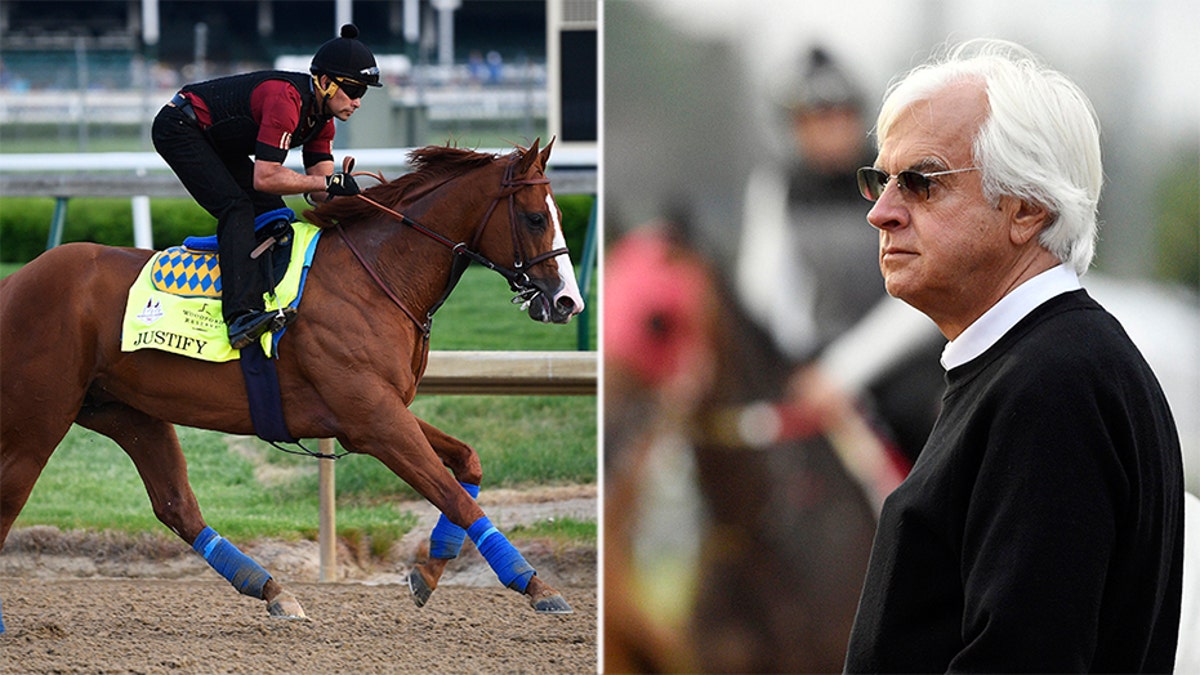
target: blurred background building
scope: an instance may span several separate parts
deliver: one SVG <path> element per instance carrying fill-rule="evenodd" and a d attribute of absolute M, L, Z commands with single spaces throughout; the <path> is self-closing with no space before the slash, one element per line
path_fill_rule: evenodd
<path fill-rule="evenodd" d="M 597 135 L 597 0 L 0 0 L 0 152 L 148 150 L 148 124 L 162 104 L 184 83 L 267 67 L 306 72 L 314 50 L 347 22 L 358 24 L 361 39 L 377 55 L 385 88 L 372 93 L 352 124 L 338 131 L 339 148 L 414 146 L 453 140 L 471 147 L 496 147 L 557 132 L 561 141 L 595 142 Z M 373 104 L 385 98 L 389 106 Z"/>
<path fill-rule="evenodd" d="M 771 117 L 769 93 L 788 77 L 799 77 L 800 56 L 815 45 L 824 45 L 865 89 L 871 124 L 887 83 L 945 42 L 983 36 L 1006 38 L 1025 44 L 1078 82 L 1091 98 L 1101 119 L 1106 181 L 1101 207 L 1102 226 L 1097 268 L 1124 276 L 1166 276 L 1200 290 L 1196 215 L 1200 178 L 1200 89 L 1190 84 L 1200 81 L 1200 53 L 1193 48 L 1200 36 L 1200 17 L 1185 0 L 1107 0 L 1093 2 L 1018 0 L 1014 3 L 934 0 L 868 1 L 858 3 L 694 0 L 605 1 L 607 122 L 638 114 L 628 108 L 655 100 L 652 112 L 674 110 L 665 127 L 679 126 L 717 106 L 734 112 L 718 130 L 727 137 L 740 135 L 738 157 L 715 153 L 728 142 L 713 137 L 719 128 L 710 127 L 704 135 L 690 134 L 676 152 L 689 153 L 711 172 L 722 169 L 703 162 L 706 150 L 723 164 L 741 162 L 748 153 L 770 152 L 785 141 Z M 685 41 L 693 51 L 703 51 L 692 68 L 660 47 L 624 79 L 626 51 L 643 41 Z M 607 124 L 617 143 L 607 157 L 615 160 L 629 138 L 624 124 Z M 643 117 L 638 139 L 657 134 L 658 116 Z M 706 92 L 703 109 L 673 105 L 699 91 Z M 718 68 L 733 69 L 729 77 L 717 78 Z M 734 194 L 741 190 L 723 180 Z M 720 58 L 726 65 L 705 63 Z"/>

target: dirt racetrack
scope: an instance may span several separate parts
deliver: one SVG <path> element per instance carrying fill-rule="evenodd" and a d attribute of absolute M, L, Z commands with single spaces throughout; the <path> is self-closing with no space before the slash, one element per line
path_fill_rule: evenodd
<path fill-rule="evenodd" d="M 107 579 L 27 580 L 5 578 L 0 583 L 8 632 L 0 638 L 0 671 L 8 673 L 495 673 L 587 673 L 596 671 L 596 604 L 592 589 L 567 588 L 565 594 L 577 612 L 567 616 L 536 616 L 517 594 L 503 589 L 455 586 L 440 588 L 425 608 L 417 609 L 402 586 L 350 584 L 292 584 L 313 621 L 297 622 L 269 618 L 262 603 L 235 594 L 223 580 L 204 581 Z"/>
<path fill-rule="evenodd" d="M 520 594 L 502 588 L 477 552 L 469 544 L 424 609 L 415 607 L 403 582 L 415 545 L 432 527 L 433 513 L 424 513 L 421 526 L 394 547 L 388 561 L 363 562 L 343 545 L 339 551 L 340 582 L 319 584 L 315 542 L 257 542 L 243 546 L 297 596 L 311 620 L 302 622 L 269 618 L 263 602 L 240 595 L 183 544 L 165 543 L 159 538 L 61 533 L 51 528 L 14 529 L 0 558 L 0 600 L 7 633 L 0 635 L 0 673 L 591 673 L 597 670 L 596 556 L 594 547 L 565 547 L 547 542 L 513 540 L 543 577 L 560 590 L 576 612 L 566 616 L 538 616 Z M 547 495 L 501 495 L 485 510 L 509 524 L 561 514 L 595 514 L 595 486 Z"/>

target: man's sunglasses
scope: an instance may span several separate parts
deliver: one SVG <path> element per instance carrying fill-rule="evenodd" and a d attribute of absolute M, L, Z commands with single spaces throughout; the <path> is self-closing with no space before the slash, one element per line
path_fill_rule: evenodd
<path fill-rule="evenodd" d="M 334 78 L 341 89 L 351 100 L 361 99 L 368 90 L 368 85 L 354 81 L 341 78 Z"/>
<path fill-rule="evenodd" d="M 905 192 L 927 200 L 930 195 L 930 188 L 934 178 L 939 176 L 979 170 L 979 166 L 959 169 L 923 173 L 913 170 L 904 170 L 895 175 L 898 186 Z M 866 199 L 873 202 L 878 200 L 882 195 L 887 185 L 893 176 L 873 167 L 862 167 L 857 170 L 857 180 L 861 195 Z"/>

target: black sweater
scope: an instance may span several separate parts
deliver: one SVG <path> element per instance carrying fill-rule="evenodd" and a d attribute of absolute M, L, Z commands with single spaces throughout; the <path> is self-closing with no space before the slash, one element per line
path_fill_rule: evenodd
<path fill-rule="evenodd" d="M 1034 310 L 982 355 L 950 371 L 941 415 L 908 479 L 885 502 L 848 651 L 847 672 L 1167 672 L 1173 667 L 1180 613 L 1183 540 L 1183 480 L 1179 440 L 1168 405 L 1153 373 L 1117 321 L 1081 290 L 1057 296 Z"/>

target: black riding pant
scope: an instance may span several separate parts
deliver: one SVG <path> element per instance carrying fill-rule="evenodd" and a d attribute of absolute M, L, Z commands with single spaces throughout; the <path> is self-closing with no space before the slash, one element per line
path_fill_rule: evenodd
<path fill-rule="evenodd" d="M 227 322 L 248 311 L 263 309 L 267 256 L 252 261 L 250 254 L 255 246 L 254 217 L 259 214 L 286 206 L 281 196 L 257 192 L 253 187 L 253 161 L 246 155 L 222 153 L 210 143 L 207 135 L 193 118 L 178 108 L 167 105 L 157 114 L 152 127 L 152 140 L 156 150 L 168 164 L 197 203 L 217 219 L 218 252 L 222 275 L 223 313 Z"/>

